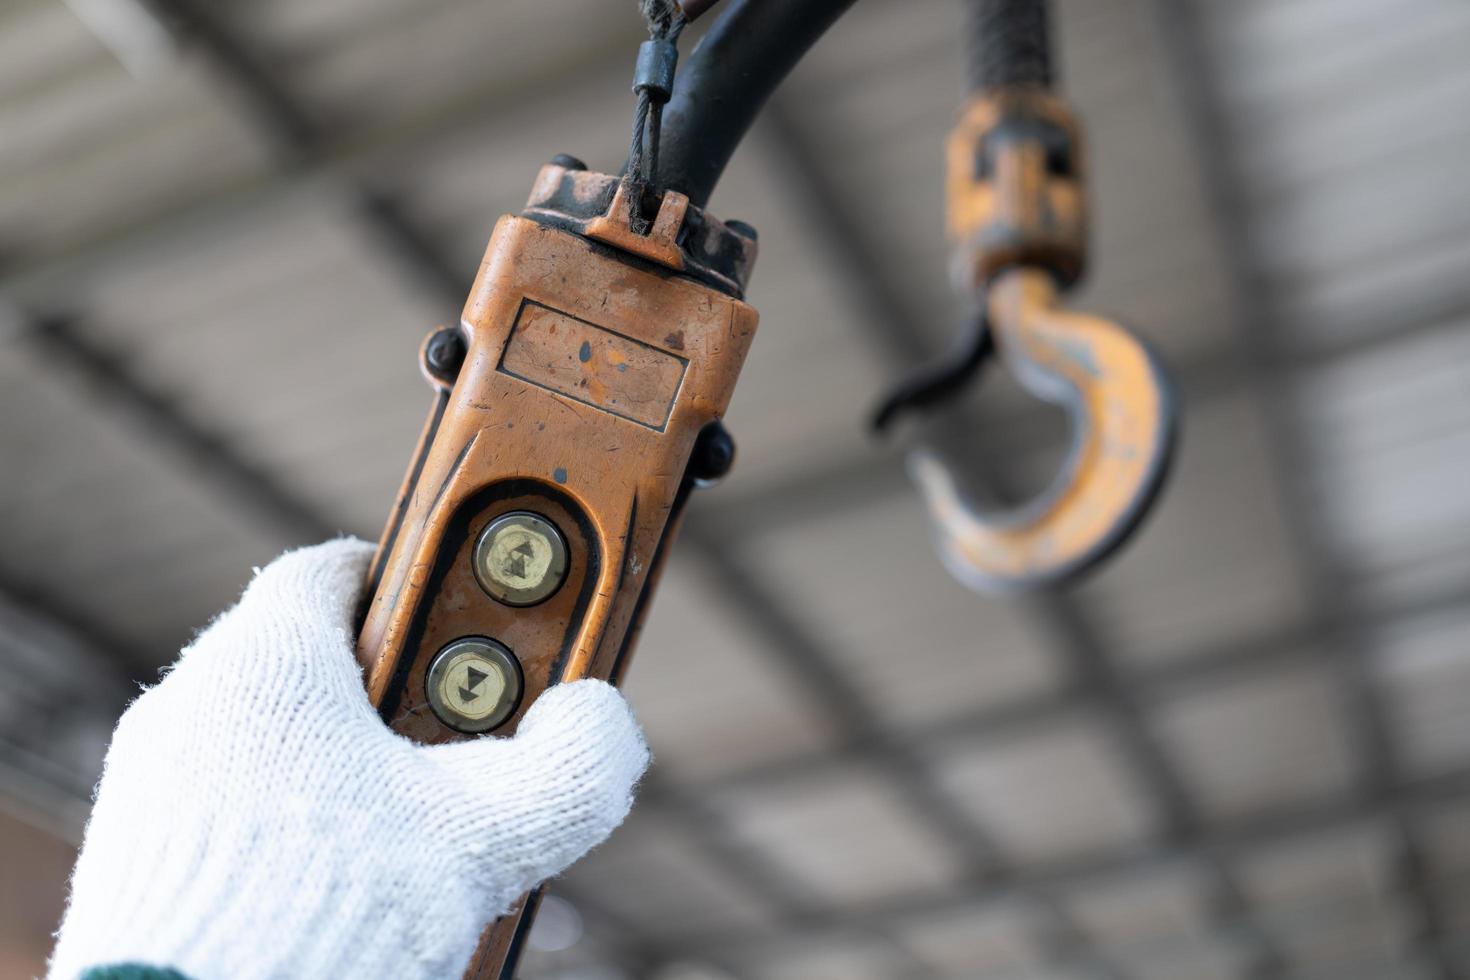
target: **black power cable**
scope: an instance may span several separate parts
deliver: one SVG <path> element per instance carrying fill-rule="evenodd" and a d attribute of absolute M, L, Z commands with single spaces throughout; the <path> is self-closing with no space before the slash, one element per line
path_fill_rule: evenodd
<path fill-rule="evenodd" d="M 695 206 L 705 206 L 721 174 L 764 103 L 790 70 L 854 0 L 725 0 L 720 15 L 692 53 L 676 80 L 671 100 L 663 112 L 661 174 L 662 186 L 686 194 Z"/>

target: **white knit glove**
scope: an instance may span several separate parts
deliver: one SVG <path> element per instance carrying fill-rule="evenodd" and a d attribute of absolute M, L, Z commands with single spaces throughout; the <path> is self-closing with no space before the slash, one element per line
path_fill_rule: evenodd
<path fill-rule="evenodd" d="M 368 702 L 353 648 L 351 621 L 372 547 L 346 539 L 284 555 L 257 576 L 240 601 L 188 647 L 168 677 L 137 699 L 121 719 L 109 750 L 49 974 L 55 980 L 72 980 L 88 968 L 126 963 L 175 968 L 194 980 L 262 978 L 456 978 L 464 971 L 484 926 L 536 882 L 557 874 L 608 835 L 628 814 L 633 786 L 648 764 L 647 748 L 623 698 L 606 683 L 583 681 L 555 686 L 534 703 L 513 739 L 490 737 L 430 748 L 391 733 Z"/>

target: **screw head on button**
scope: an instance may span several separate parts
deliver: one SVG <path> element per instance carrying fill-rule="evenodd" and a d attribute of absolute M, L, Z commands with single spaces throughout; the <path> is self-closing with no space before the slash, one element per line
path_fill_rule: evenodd
<path fill-rule="evenodd" d="M 446 645 L 430 662 L 426 686 L 429 703 L 436 716 L 447 726 L 463 733 L 476 734 L 489 731 L 503 724 L 515 711 L 520 702 L 523 686 L 522 670 L 509 649 L 496 641 L 485 637 L 465 637 Z"/>
<path fill-rule="evenodd" d="M 473 556 L 474 573 L 483 590 L 493 598 L 511 606 L 530 606 L 547 599 L 560 587 L 567 574 L 568 552 L 565 540 L 555 525 L 540 515 L 527 511 L 517 511 L 502 515 L 489 523 L 477 540 Z"/>

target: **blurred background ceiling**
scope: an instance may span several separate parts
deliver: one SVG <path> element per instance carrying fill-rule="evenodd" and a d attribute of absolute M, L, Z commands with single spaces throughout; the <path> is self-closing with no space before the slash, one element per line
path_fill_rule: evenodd
<path fill-rule="evenodd" d="M 1079 304 L 1118 315 L 1154 341 L 1174 367 L 1187 407 L 1182 455 L 1160 511 L 1129 550 L 1085 586 L 1057 596 L 1000 600 L 968 594 L 940 571 L 896 448 L 871 444 L 861 423 L 883 384 L 941 345 L 965 310 L 945 281 L 940 146 L 963 94 L 958 8 L 941 0 L 863 0 L 792 76 L 711 204 L 760 228 L 762 254 L 750 293 L 763 325 L 729 418 L 742 454 L 732 478 L 696 500 L 628 685 L 658 761 L 631 823 L 560 882 L 526 977 L 790 978 L 1452 978 L 1470 975 L 1470 188 L 1470 5 L 1452 0 L 1069 0 L 1056 4 L 1064 82 L 1090 130 L 1096 211 L 1094 269 Z M 429 403 L 414 357 L 427 329 L 455 317 L 496 216 L 520 208 L 538 165 L 561 151 L 616 169 L 627 143 L 638 19 L 631 0 L 67 0 L 9 0 L 0 11 L 0 671 L 0 799 L 5 800 L 0 972 L 39 970 L 77 836 L 111 725 L 125 698 L 278 551 L 343 530 L 376 538 Z M 1028 490 L 1055 463 L 1059 421 L 994 375 L 967 411 L 969 449 L 990 481 Z"/>

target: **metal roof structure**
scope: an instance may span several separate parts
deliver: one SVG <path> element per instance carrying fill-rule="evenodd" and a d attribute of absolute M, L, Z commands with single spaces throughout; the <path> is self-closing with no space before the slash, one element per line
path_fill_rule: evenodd
<path fill-rule="evenodd" d="M 958 11 L 949 3 L 863 0 L 796 71 L 738 156 L 710 208 L 761 230 L 751 298 L 763 322 L 728 420 L 742 452 L 732 477 L 694 503 L 627 685 L 657 758 L 630 823 L 564 878 L 525 977 L 792 980 L 891 978 L 1454 978 L 1470 975 L 1470 209 L 1463 164 L 1470 141 L 1470 6 L 1441 0 L 1063 0 L 1055 4 L 1064 87 L 1088 126 L 1095 211 L 1094 269 L 1076 302 L 1129 321 L 1170 361 L 1187 407 L 1181 457 L 1160 509 L 1125 553 L 1081 587 L 1059 594 L 995 600 L 966 592 L 941 570 L 897 447 L 872 444 L 862 425 L 874 396 L 903 369 L 940 349 L 965 307 L 947 284 L 939 151 L 963 93 Z M 520 208 L 538 166 L 559 151 L 614 169 L 627 144 L 632 56 L 642 32 L 632 4 L 576 0 L 266 0 L 244 7 L 205 0 L 14 0 L 0 11 L 0 666 L 0 795 L 12 810 L 77 830 L 117 711 L 276 552 L 343 531 L 376 538 L 429 403 L 414 357 L 426 330 L 456 316 L 496 215 Z M 995 374 L 944 436 L 974 458 L 974 477 L 1002 495 L 1039 484 L 1058 455 L 1060 421 Z"/>

